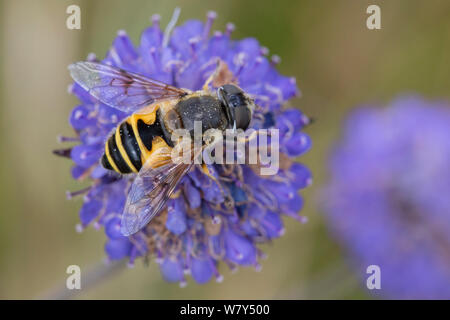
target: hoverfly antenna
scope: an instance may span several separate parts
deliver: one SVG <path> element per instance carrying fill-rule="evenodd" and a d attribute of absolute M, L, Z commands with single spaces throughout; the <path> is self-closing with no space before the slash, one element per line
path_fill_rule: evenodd
<path fill-rule="evenodd" d="M 162 42 L 163 47 L 167 47 L 170 37 L 171 34 L 177 22 L 181 11 L 180 7 L 176 7 L 171 18 L 171 19 L 166 27 L 164 32 L 163 43 Z"/>

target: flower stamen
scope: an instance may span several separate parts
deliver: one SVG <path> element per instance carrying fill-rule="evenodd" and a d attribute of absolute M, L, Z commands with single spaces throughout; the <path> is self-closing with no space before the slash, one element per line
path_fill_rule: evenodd
<path fill-rule="evenodd" d="M 207 39 L 209 35 L 212 25 L 214 21 L 217 17 L 217 13 L 213 11 L 209 11 L 207 14 L 207 20 L 204 27 L 203 34 L 203 40 Z"/>

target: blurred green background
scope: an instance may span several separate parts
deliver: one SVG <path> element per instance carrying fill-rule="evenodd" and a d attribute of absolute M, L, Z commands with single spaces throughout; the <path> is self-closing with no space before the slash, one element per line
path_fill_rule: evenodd
<path fill-rule="evenodd" d="M 155 263 L 146 268 L 139 262 L 133 270 L 125 268 L 94 287 L 83 289 L 75 298 L 176 299 L 219 298 L 238 299 L 371 298 L 359 283 L 358 276 L 349 267 L 345 253 L 328 234 L 321 212 L 317 208 L 317 193 L 327 179 L 326 162 L 329 149 L 338 136 L 341 121 L 352 107 L 368 102 L 384 103 L 401 93 L 416 92 L 428 97 L 450 98 L 450 0 L 402 0 L 390 1 L 340 0 L 270 1 L 254 0 L 208 1 L 194 0 L 172 1 L 135 0 L 131 1 L 81 0 L 1 0 L 0 5 L 0 78 L 0 298 L 31 298 L 46 297 L 65 283 L 67 266 L 73 264 L 81 266 L 82 276 L 104 260 L 104 232 L 89 228 L 79 235 L 75 231 L 81 199 L 66 201 L 64 192 L 85 186 L 71 180 L 70 161 L 53 156 L 50 150 L 60 147 L 55 140 L 58 134 L 72 135 L 72 131 L 67 121 L 70 111 L 78 101 L 67 93 L 67 87 L 71 81 L 66 68 L 71 62 L 84 59 L 91 51 L 103 57 L 119 29 L 125 29 L 137 44 L 140 33 L 148 24 L 152 14 L 161 13 L 163 27 L 168 22 L 175 6 L 180 6 L 182 10 L 179 23 L 192 18 L 204 20 L 207 11 L 214 10 L 219 14 L 213 29 L 223 29 L 228 21 L 236 25 L 235 38 L 255 37 L 274 54 L 278 54 L 283 59 L 278 69 L 285 75 L 295 76 L 303 94 L 291 103 L 319 121 L 307 129 L 313 140 L 313 149 L 300 159 L 313 170 L 315 184 L 303 192 L 306 202 L 302 213 L 310 219 L 305 226 L 286 219 L 286 235 L 272 244 L 263 247 L 269 258 L 262 262 L 264 270 L 242 269 L 234 275 L 222 266 L 225 282 L 197 285 L 191 280 L 186 288 L 164 282 Z M 366 9 L 370 3 L 381 6 L 382 30 L 367 30 L 366 25 Z M 66 25 L 66 7 L 74 3 L 81 7 L 82 30 L 67 30 Z"/>

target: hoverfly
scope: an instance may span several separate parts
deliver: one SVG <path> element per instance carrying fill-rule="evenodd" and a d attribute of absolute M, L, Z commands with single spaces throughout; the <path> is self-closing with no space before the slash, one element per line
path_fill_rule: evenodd
<path fill-rule="evenodd" d="M 186 129 L 193 138 L 194 121 L 201 121 L 203 132 L 212 128 L 224 131 L 230 128 L 246 130 L 250 124 L 255 103 L 243 90 L 231 83 L 222 84 L 216 91 L 209 90 L 209 84 L 214 81 L 214 73 L 206 82 L 201 91 L 192 91 L 175 87 L 116 67 L 94 62 L 78 62 L 69 66 L 72 78 L 95 98 L 107 105 L 130 114 L 115 130 L 106 141 L 101 163 L 104 168 L 123 174 L 136 173 L 137 175 L 132 184 L 123 212 L 121 224 L 121 231 L 126 237 L 137 232 L 148 224 L 154 216 L 160 212 L 182 178 L 192 167 L 194 163 L 175 163 L 171 158 L 172 149 L 176 143 L 171 140 L 171 133 L 177 129 Z"/>

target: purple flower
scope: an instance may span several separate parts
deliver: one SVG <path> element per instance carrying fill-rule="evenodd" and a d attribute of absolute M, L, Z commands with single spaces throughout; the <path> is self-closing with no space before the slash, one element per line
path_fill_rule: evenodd
<path fill-rule="evenodd" d="M 365 269 L 370 265 L 379 265 L 381 273 L 381 290 L 371 291 L 390 298 L 450 298 L 450 142 L 450 108 L 448 103 L 429 102 L 417 97 L 403 97 L 394 101 L 385 109 L 369 107 L 361 108 L 351 114 L 346 124 L 343 138 L 331 157 L 331 180 L 325 192 L 326 211 L 330 226 L 335 235 L 350 252 L 357 271 L 364 279 L 368 276 Z"/>
<path fill-rule="evenodd" d="M 71 149 L 56 151 L 60 155 L 68 156 L 75 162 L 71 173 L 75 179 L 92 179 L 92 187 L 69 195 L 84 194 L 84 202 L 80 211 L 81 229 L 93 224 L 97 227 L 104 227 L 108 240 L 104 249 L 110 259 L 121 259 L 127 257 L 132 264 L 139 256 L 153 256 L 160 265 L 162 275 L 167 281 L 185 283 L 185 274 L 190 273 L 198 283 L 204 283 L 215 277 L 218 281 L 222 278 L 217 269 L 219 262 L 223 261 L 233 269 L 239 265 L 258 267 L 262 253 L 256 245 L 280 237 L 284 229 L 281 215 L 285 214 L 302 221 L 299 212 L 303 203 L 297 191 L 311 183 L 311 174 L 305 166 L 293 162 L 292 158 L 306 152 L 310 147 L 310 138 L 300 131 L 309 121 L 299 110 L 282 108 L 282 104 L 299 93 L 294 79 L 282 76 L 275 70 L 277 59 L 270 60 L 266 57 L 267 49 L 261 47 L 256 39 L 230 40 L 234 25 L 228 24 L 225 31 L 209 35 L 215 14 L 209 12 L 207 22 L 189 21 L 174 29 L 171 36 L 160 29 L 158 16 L 154 16 L 152 25 L 142 32 L 140 45 L 135 46 L 124 31 L 119 32 L 103 62 L 162 81 L 178 87 L 198 90 L 216 67 L 218 58 L 226 63 L 241 88 L 254 97 L 256 102 L 261 108 L 254 115 L 254 128 L 280 128 L 282 168 L 277 176 L 259 176 L 247 165 L 224 166 L 216 164 L 208 167 L 211 174 L 218 178 L 218 184 L 197 167 L 188 173 L 176 190 L 163 211 L 151 221 L 147 227 L 130 237 L 123 237 L 120 232 L 120 219 L 132 178 L 115 175 L 102 168 L 98 162 L 104 150 L 104 143 L 113 129 L 128 115 L 103 104 L 96 100 L 77 84 L 71 85 L 70 92 L 79 98 L 81 104 L 72 111 L 69 121 L 77 134 L 77 138 L 60 138 L 64 141 L 76 140 L 78 144 Z M 87 60 L 98 61 L 91 54 Z"/>

